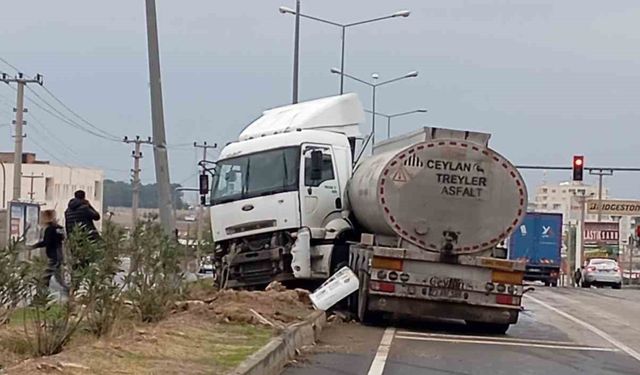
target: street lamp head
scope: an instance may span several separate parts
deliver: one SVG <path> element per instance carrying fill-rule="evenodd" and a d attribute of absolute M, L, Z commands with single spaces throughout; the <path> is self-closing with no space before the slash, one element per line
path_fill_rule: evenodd
<path fill-rule="evenodd" d="M 408 73 L 403 77 L 406 78 L 411 78 L 416 77 L 418 76 L 418 72 L 416 71 L 412 71 Z"/>
<path fill-rule="evenodd" d="M 399 11 L 393 14 L 392 17 L 407 17 L 409 16 L 411 12 L 408 10 L 401 10 L 403 11 Z"/>
<path fill-rule="evenodd" d="M 279 7 L 279 12 L 283 14 L 287 14 L 287 13 L 295 15 L 296 14 L 295 10 L 292 9 L 284 6 L 280 6 L 282 7 Z"/>
<path fill-rule="evenodd" d="M 331 73 L 338 74 L 342 74 L 341 70 L 340 70 L 336 68 L 331 68 Z"/>
<path fill-rule="evenodd" d="M 371 78 L 375 80 L 379 79 L 379 74 L 377 73 L 373 73 L 371 76 Z"/>
<path fill-rule="evenodd" d="M 419 109 L 415 112 L 424 113 L 428 112 L 428 110 L 424 109 Z"/>

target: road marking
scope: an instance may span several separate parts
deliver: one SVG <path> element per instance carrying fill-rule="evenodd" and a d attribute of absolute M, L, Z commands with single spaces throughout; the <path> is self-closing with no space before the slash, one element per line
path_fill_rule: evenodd
<path fill-rule="evenodd" d="M 595 334 L 601 337 L 619 349 L 640 362 L 640 353 L 612 337 L 608 334 L 598 328 L 567 313 L 540 300 L 534 297 L 525 294 L 525 297 L 542 306 L 564 317 L 569 320 L 582 326 L 590 331 Z"/>
<path fill-rule="evenodd" d="M 380 342 L 377 352 L 371 365 L 369 370 L 368 375 L 382 375 L 393 339 L 395 334 L 395 328 L 389 327 L 385 331 Z"/>
<path fill-rule="evenodd" d="M 463 344 L 477 344 L 486 345 L 509 346 L 514 346 L 532 348 L 559 349 L 562 350 L 587 351 L 610 352 L 616 352 L 619 350 L 615 348 L 589 347 L 585 346 L 554 345 L 550 344 L 543 344 L 520 342 L 496 341 L 471 339 L 431 337 L 426 337 L 406 336 L 398 334 L 395 338 L 400 339 L 419 341 L 440 342 Z"/>
<path fill-rule="evenodd" d="M 556 345 L 575 346 L 576 342 L 542 340 L 522 339 L 514 337 L 505 337 L 485 336 L 463 335 L 444 334 L 407 331 L 398 331 L 396 335 L 410 335 L 426 337 L 430 337 L 454 339 L 459 339 L 463 340 L 467 339 L 471 340 L 475 339 L 479 340 L 496 341 L 502 341 L 520 343 L 529 343 L 549 345 Z"/>

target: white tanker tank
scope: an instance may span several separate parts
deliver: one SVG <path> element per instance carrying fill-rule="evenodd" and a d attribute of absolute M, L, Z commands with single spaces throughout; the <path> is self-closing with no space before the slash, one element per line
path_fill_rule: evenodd
<path fill-rule="evenodd" d="M 489 134 L 436 128 L 425 128 L 415 133 L 376 145 L 374 155 L 360 162 L 350 181 L 348 191 L 349 205 L 363 232 L 399 238 L 424 250 L 452 255 L 472 254 L 493 248 L 509 236 L 525 215 L 527 204 L 527 191 L 520 173 L 508 160 L 488 147 Z"/>

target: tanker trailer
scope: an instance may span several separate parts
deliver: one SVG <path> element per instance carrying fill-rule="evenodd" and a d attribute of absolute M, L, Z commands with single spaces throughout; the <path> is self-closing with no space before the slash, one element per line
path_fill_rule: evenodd
<path fill-rule="evenodd" d="M 372 156 L 358 163 L 347 188 L 349 209 L 354 226 L 360 233 L 360 242 L 351 244 L 349 251 L 349 266 L 358 275 L 360 287 L 357 294 L 350 299 L 350 305 L 361 321 L 371 321 L 387 313 L 419 317 L 432 317 L 464 320 L 469 325 L 489 332 L 503 333 L 517 321 L 523 293 L 522 283 L 525 267 L 523 263 L 499 258 L 495 249 L 520 223 L 526 213 L 527 193 L 522 177 L 509 161 L 488 147 L 489 134 L 436 128 L 424 128 L 417 132 L 377 144 Z"/>

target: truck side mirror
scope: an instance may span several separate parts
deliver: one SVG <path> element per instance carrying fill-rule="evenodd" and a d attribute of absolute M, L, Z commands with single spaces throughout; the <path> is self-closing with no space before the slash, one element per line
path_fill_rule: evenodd
<path fill-rule="evenodd" d="M 207 195 L 209 192 L 209 176 L 205 173 L 203 173 L 199 175 L 199 192 L 201 196 Z"/>
<path fill-rule="evenodd" d="M 311 152 L 311 160 L 310 179 L 313 181 L 318 181 L 322 179 L 323 156 L 323 152 L 320 150 L 315 150 Z"/>

